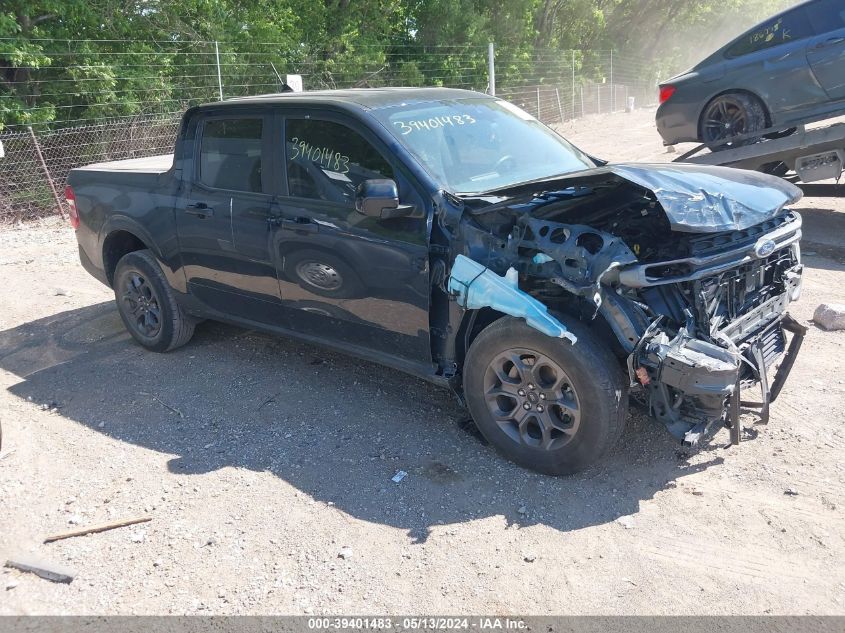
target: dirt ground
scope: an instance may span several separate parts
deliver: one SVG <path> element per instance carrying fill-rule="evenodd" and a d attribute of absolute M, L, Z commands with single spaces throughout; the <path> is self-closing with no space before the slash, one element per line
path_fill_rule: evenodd
<path fill-rule="evenodd" d="M 458 425 L 465 416 L 444 391 L 396 372 L 307 345 L 213 323 L 203 324 L 190 345 L 164 356 L 146 352 L 128 338 L 108 291 L 79 267 L 72 231 L 61 221 L 0 230 L 0 417 L 4 433 L 0 464 L 0 559 L 28 551 L 77 571 L 72 584 L 57 584 L 9 569 L 0 570 L 0 614 L 458 614 L 845 614 L 845 426 L 845 333 L 812 330 L 768 426 L 754 426 L 753 437 L 733 448 L 724 429 L 707 447 L 688 457 L 661 426 L 632 413 L 622 440 L 603 463 L 578 476 L 560 479 L 537 475 L 505 462 Z M 791 311 L 806 324 L 820 301 L 845 302 L 845 201 L 807 198 L 797 205 L 806 223 L 804 295 Z M 563 126 L 563 132 L 584 149 L 611 160 L 669 160 L 653 127 L 653 110 L 583 119 Z M 44 545 L 44 535 L 139 514 L 153 517 L 150 523 Z M 400 469 L 409 473 L 398 485 L 390 479 Z"/>

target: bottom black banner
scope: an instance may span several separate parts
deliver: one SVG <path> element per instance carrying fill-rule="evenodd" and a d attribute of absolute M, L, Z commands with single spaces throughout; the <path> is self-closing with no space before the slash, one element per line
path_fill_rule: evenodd
<path fill-rule="evenodd" d="M 321 632 L 363 631 L 407 632 L 420 631 L 518 631 L 541 633 L 845 633 L 845 616 L 622 616 L 618 617 L 586 616 L 379 616 L 198 616 L 54 616 L 0 617 L 0 633 L 37 632 L 106 633 L 276 633 L 308 631 Z"/>

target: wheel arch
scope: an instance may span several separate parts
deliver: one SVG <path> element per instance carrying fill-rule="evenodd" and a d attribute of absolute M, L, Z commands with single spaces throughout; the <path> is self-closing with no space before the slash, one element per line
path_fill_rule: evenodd
<path fill-rule="evenodd" d="M 754 99 L 762 106 L 765 117 L 765 123 L 767 128 L 773 125 L 772 115 L 769 107 L 766 101 L 761 95 L 754 91 L 746 88 L 729 88 L 721 91 L 710 96 L 704 103 L 699 112 L 697 120 L 697 130 L 699 141 L 703 140 L 703 134 L 702 125 L 704 113 L 714 100 L 722 96 L 730 94 L 742 94 L 750 97 Z"/>
<path fill-rule="evenodd" d="M 114 274 L 118 263 L 122 257 L 131 252 L 148 249 L 150 245 L 132 231 L 125 229 L 115 229 L 108 233 L 103 241 L 102 254 L 103 266 L 109 285 L 113 287 L 114 279 Z"/>
<path fill-rule="evenodd" d="M 163 255 L 156 241 L 147 229 L 136 220 L 125 215 L 117 214 L 108 218 L 99 231 L 100 252 L 103 266 L 109 285 L 113 284 L 113 277 L 117 263 L 124 254 L 138 250 L 149 249 L 160 263 L 168 261 Z M 175 234 L 173 243 L 175 247 Z"/>
<path fill-rule="evenodd" d="M 456 335 L 455 342 L 455 360 L 459 369 L 463 368 L 464 362 L 469 349 L 474 341 L 483 330 L 491 324 L 508 315 L 488 307 L 477 309 L 465 311 Z"/>
<path fill-rule="evenodd" d="M 475 340 L 482 331 L 500 319 L 509 315 L 487 307 L 478 309 L 465 311 L 455 338 L 455 361 L 459 370 L 462 370 L 467 353 Z M 549 306 L 550 312 L 565 324 L 576 321 L 583 327 L 588 329 L 618 356 L 619 343 L 605 319 L 600 315 L 593 319 L 583 318 L 581 311 L 586 308 L 580 302 L 557 302 Z"/>

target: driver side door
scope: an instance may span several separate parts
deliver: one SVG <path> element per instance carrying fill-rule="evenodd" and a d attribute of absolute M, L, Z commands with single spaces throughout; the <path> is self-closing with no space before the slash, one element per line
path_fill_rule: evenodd
<path fill-rule="evenodd" d="M 430 289 L 428 259 L 429 209 L 401 166 L 387 158 L 388 151 L 370 131 L 352 120 L 329 114 L 323 116 L 290 113 L 282 117 L 280 133 L 284 139 L 279 145 L 286 186 L 274 210 L 274 243 L 282 304 L 294 329 L 340 345 L 351 345 L 379 355 L 393 356 L 412 363 L 430 363 L 429 320 Z M 383 219 L 364 216 L 355 209 L 355 188 L 366 179 L 392 178 L 399 186 L 401 203 L 415 205 L 414 217 Z"/>

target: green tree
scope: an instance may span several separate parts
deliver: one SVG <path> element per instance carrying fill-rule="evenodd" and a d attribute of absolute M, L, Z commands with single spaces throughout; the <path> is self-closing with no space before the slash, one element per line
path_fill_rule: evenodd
<path fill-rule="evenodd" d="M 267 0 L 261 3 L 238 0 L 27 0 L 4 0 L 0 8 L 0 126 L 18 124 L 73 124 L 77 121 L 161 111 L 174 112 L 197 102 L 218 98 L 214 41 L 219 41 L 224 89 L 227 96 L 278 89 L 277 73 L 302 73 L 307 88 L 409 84 L 458 86 L 483 90 L 487 84 L 486 45 L 495 41 L 499 86 L 562 84 L 571 80 L 573 49 L 576 69 L 581 76 L 600 81 L 608 76 L 606 51 L 613 48 L 616 64 L 628 74 L 639 73 L 649 82 L 690 65 L 724 42 L 790 2 L 786 0 L 470 0 Z"/>

